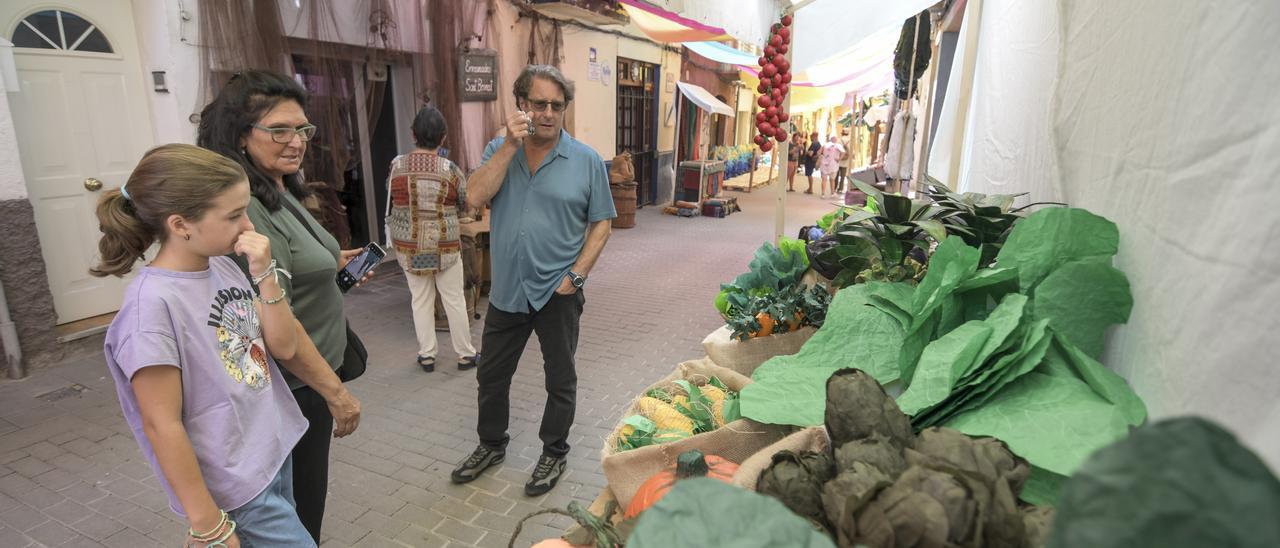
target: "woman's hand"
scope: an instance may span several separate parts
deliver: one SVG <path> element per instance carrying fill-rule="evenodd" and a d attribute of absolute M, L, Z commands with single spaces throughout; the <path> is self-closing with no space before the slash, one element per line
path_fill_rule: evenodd
<path fill-rule="evenodd" d="M 355 248 L 357 249 L 340 250 L 340 257 L 337 269 L 342 270 L 353 260 L 357 258 L 360 254 L 364 252 L 364 248 Z M 370 280 L 373 276 L 376 268 L 366 273 L 353 287 L 358 287 Z"/>
<path fill-rule="evenodd" d="M 245 231 L 239 236 L 234 247 L 234 252 L 245 257 L 248 261 L 250 276 L 257 278 L 266 272 L 272 259 L 269 238 L 253 231 Z"/>
<path fill-rule="evenodd" d="M 344 437 L 354 432 L 359 425 L 361 414 L 361 407 L 360 403 L 345 386 L 341 385 L 340 390 L 332 397 L 327 399 L 326 403 L 334 420 L 334 438 Z"/>

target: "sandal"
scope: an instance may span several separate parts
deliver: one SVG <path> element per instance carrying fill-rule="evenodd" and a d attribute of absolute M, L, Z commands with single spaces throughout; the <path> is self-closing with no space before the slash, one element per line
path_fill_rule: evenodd
<path fill-rule="evenodd" d="M 458 370 L 463 371 L 469 370 L 478 366 L 480 358 L 479 353 L 478 355 L 461 358 L 457 364 Z"/>
<path fill-rule="evenodd" d="M 424 372 L 434 372 L 435 368 L 435 357 L 428 357 L 418 356 L 417 359 L 417 364 L 421 367 Z"/>

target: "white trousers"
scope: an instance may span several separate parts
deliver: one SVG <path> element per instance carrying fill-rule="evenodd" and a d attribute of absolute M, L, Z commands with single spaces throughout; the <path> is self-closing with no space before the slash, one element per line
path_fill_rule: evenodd
<path fill-rule="evenodd" d="M 445 309 L 453 349 L 459 358 L 475 356 L 476 352 L 471 339 L 470 328 L 464 295 L 463 265 L 461 260 L 456 260 L 452 266 L 432 274 L 405 273 L 411 295 L 411 302 L 415 330 L 419 346 L 418 357 L 435 357 L 437 353 L 436 333 L 434 328 L 436 293 L 439 292 Z"/>

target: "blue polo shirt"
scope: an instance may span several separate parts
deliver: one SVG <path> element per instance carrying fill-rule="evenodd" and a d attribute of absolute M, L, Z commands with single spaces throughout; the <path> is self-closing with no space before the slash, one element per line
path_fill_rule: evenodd
<path fill-rule="evenodd" d="M 536 174 L 531 176 L 523 146 L 513 157 L 501 187 L 491 201 L 490 238 L 492 284 L 489 299 L 494 308 L 511 313 L 525 313 L 543 308 L 582 252 L 589 223 L 615 218 L 616 214 L 603 161 L 597 153 L 562 130 L 556 148 L 546 156 Z M 505 139 L 499 136 L 486 146 L 482 161 L 487 163 Z"/>

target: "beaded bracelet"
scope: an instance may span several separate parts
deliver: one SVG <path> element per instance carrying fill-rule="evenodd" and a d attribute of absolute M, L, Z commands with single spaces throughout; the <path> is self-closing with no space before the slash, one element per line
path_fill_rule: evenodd
<path fill-rule="evenodd" d="M 220 510 L 221 516 L 220 520 L 217 526 L 206 534 L 196 534 L 193 530 L 189 529 L 189 540 L 184 544 L 184 548 L 192 546 L 191 542 L 203 544 L 203 548 L 228 548 L 226 541 L 233 535 L 237 525 L 235 521 L 231 520 L 226 512 Z"/>
<path fill-rule="evenodd" d="M 226 542 L 232 535 L 236 529 L 237 525 L 235 521 L 228 521 L 228 527 L 214 538 L 212 536 L 204 538 L 190 538 L 184 544 L 184 548 L 229 548 Z M 203 544 L 203 546 L 194 546 L 192 542 Z"/>
<path fill-rule="evenodd" d="M 266 305 L 276 304 L 284 300 L 286 296 L 286 291 L 283 286 L 279 286 L 280 291 L 280 295 L 273 299 L 262 299 L 260 296 L 258 297 L 261 302 Z"/>
<path fill-rule="evenodd" d="M 210 539 L 214 538 L 219 531 L 221 531 L 224 526 L 229 520 L 229 515 L 224 511 L 220 509 L 220 519 L 216 526 L 206 533 L 201 534 L 197 534 L 194 529 L 189 529 L 188 533 L 190 537 L 198 541 L 202 541 L 207 538 Z"/>
<path fill-rule="evenodd" d="M 207 543 L 204 548 L 229 548 L 226 542 L 232 535 L 236 529 L 236 522 L 232 521 L 229 521 L 229 526 L 226 532 L 216 540 Z"/>

